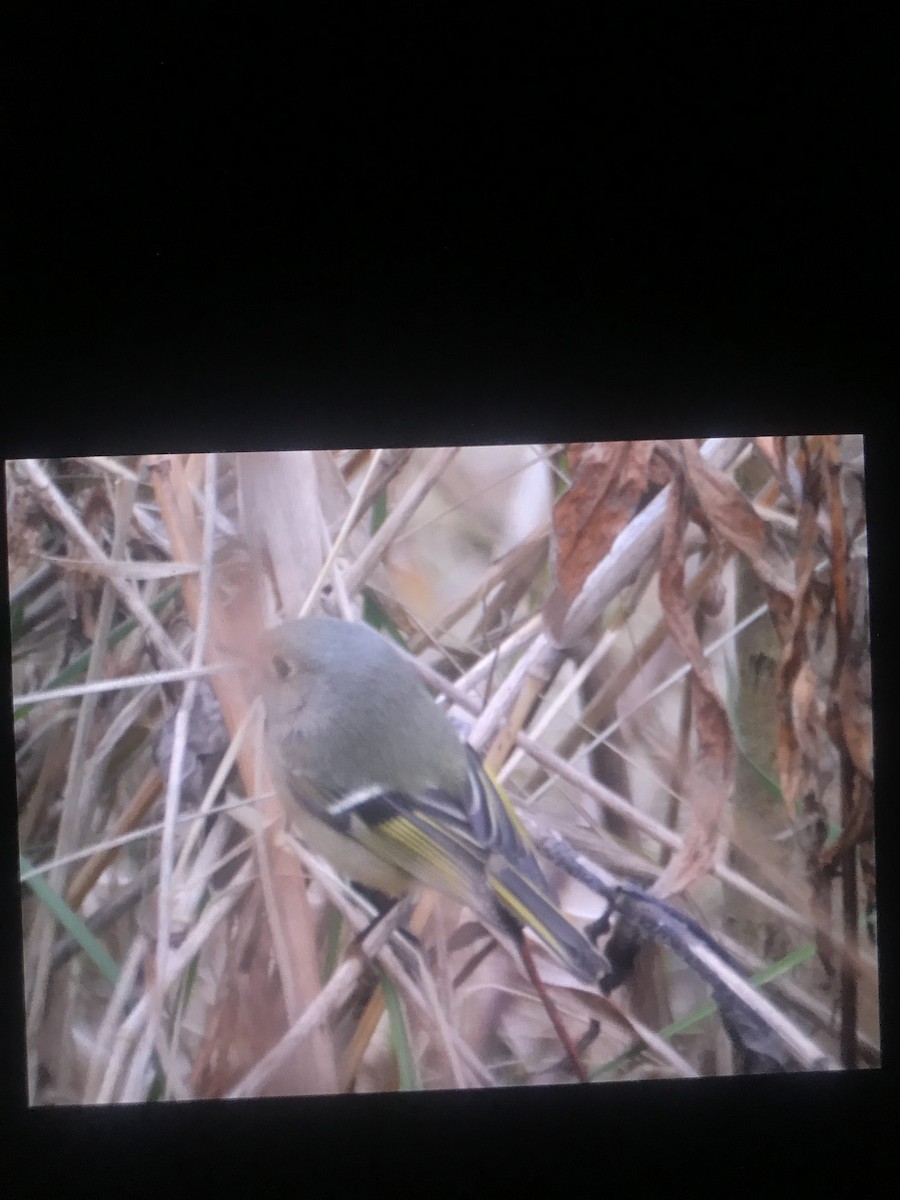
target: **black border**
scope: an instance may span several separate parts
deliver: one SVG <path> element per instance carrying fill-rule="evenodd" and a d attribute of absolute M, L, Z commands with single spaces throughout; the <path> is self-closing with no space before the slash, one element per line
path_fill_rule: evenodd
<path fill-rule="evenodd" d="M 200 0 L 177 6 L 19 6 L 4 71 L 13 122 L 4 147 L 10 178 L 2 319 L 5 456 L 845 431 L 865 433 L 871 570 L 884 1069 L 874 1072 L 442 1095 L 209 1103 L 123 1109 L 25 1111 L 11 731 L 5 727 L 8 803 L 2 807 L 2 905 L 4 1080 L 3 1148 L 21 1195 L 86 1185 L 96 1193 L 313 1189 L 315 1194 L 521 1195 L 627 1187 L 634 1194 L 728 1194 L 853 1185 L 875 1194 L 895 1155 L 896 1061 L 891 999 L 897 995 L 891 889 L 898 873 L 892 749 L 896 712 L 893 565 L 896 250 L 890 116 L 896 101 L 890 37 L 875 15 L 735 6 L 611 7 L 549 29 L 545 18 L 439 10 L 402 17 L 378 5 L 366 16 L 335 6 L 332 28 L 285 26 L 272 14 Z"/>

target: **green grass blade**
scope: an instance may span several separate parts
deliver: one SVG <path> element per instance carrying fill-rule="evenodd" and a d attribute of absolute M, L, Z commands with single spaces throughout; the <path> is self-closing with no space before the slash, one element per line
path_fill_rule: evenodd
<path fill-rule="evenodd" d="M 385 1000 L 385 1006 L 388 1017 L 391 1041 L 397 1059 L 400 1091 L 415 1091 L 420 1089 L 412 1050 L 409 1041 L 407 1028 L 398 994 L 391 980 L 384 973 L 380 971 L 380 981 Z"/>
<path fill-rule="evenodd" d="M 87 956 L 110 982 L 115 984 L 119 975 L 119 968 L 102 943 L 88 928 L 82 919 L 76 914 L 62 897 L 39 875 L 32 875 L 26 881 L 27 885 L 61 925 L 79 944 Z M 23 873 L 33 870 L 33 865 L 26 855 L 20 855 L 20 869 Z"/>

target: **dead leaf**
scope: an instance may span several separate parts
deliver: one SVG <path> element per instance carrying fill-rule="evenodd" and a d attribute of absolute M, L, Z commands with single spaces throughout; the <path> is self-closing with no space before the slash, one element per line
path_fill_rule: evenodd
<path fill-rule="evenodd" d="M 761 580 L 785 596 L 793 596 L 791 561 L 769 524 L 762 519 L 732 479 L 706 462 L 695 445 L 687 440 L 677 443 L 688 481 L 693 490 L 699 507 L 715 531 L 730 545 L 745 556 Z"/>
<path fill-rule="evenodd" d="M 708 871 L 712 863 L 726 801 L 732 789 L 734 770 L 734 745 L 729 721 L 697 633 L 694 616 L 686 600 L 684 581 L 684 536 L 687 525 L 687 499 L 683 475 L 674 475 L 666 511 L 661 556 L 659 591 L 661 602 L 672 639 L 691 664 L 692 709 L 697 739 L 697 755 L 691 774 L 691 818 L 681 849 L 674 854 L 653 889 L 658 895 L 669 895 L 685 888 Z"/>
<path fill-rule="evenodd" d="M 822 850 L 819 861 L 822 868 L 826 873 L 833 872 L 847 853 L 861 842 L 870 842 L 873 835 L 873 795 L 871 782 L 861 775 L 855 774 L 848 815 L 840 835 L 834 843 Z"/>
<path fill-rule="evenodd" d="M 767 462 L 774 476 L 774 486 L 793 502 L 797 503 L 798 498 L 797 491 L 798 475 L 793 463 L 788 458 L 786 436 L 777 437 L 761 437 L 754 439 L 757 448 Z"/>
<path fill-rule="evenodd" d="M 603 558 L 618 535 L 631 519 L 647 489 L 649 464 L 654 447 L 652 440 L 615 443 L 571 443 L 568 448 L 572 477 L 572 485 L 555 503 L 553 513 L 555 544 L 556 586 L 545 607 L 545 618 L 551 630 L 561 629 L 568 609 L 592 571 Z"/>
<path fill-rule="evenodd" d="M 871 689 L 867 690 L 860 678 L 860 669 L 845 662 L 837 690 L 839 711 L 841 715 L 844 742 L 857 771 L 871 782 L 873 777 L 873 734 Z"/>
<path fill-rule="evenodd" d="M 784 647 L 776 678 L 776 695 L 779 708 L 779 724 L 777 754 L 782 793 L 792 821 L 796 816 L 798 798 L 803 798 L 805 812 L 811 804 L 819 812 L 819 773 L 821 745 L 812 732 L 816 721 L 822 721 L 821 711 L 813 711 L 816 675 L 809 663 L 811 632 L 822 612 L 815 586 L 816 546 L 818 535 L 818 510 L 822 495 L 821 478 L 803 450 L 801 465 L 803 492 L 798 520 L 798 544 L 796 554 L 796 584 L 793 602 L 789 606 L 783 594 L 780 603 L 774 603 L 770 592 L 770 607 Z"/>

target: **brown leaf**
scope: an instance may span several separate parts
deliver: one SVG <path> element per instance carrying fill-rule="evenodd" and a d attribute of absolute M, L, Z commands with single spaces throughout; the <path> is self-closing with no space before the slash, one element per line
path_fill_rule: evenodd
<path fill-rule="evenodd" d="M 761 437 L 754 439 L 757 448 L 768 463 L 773 473 L 775 487 L 780 489 L 785 496 L 795 501 L 797 499 L 789 471 L 787 452 L 787 438 L 782 437 Z"/>
<path fill-rule="evenodd" d="M 821 713 L 813 709 L 816 675 L 809 663 L 810 635 L 821 609 L 815 586 L 816 547 L 818 535 L 817 515 L 822 494 L 822 481 L 817 467 L 809 462 L 805 449 L 801 447 L 801 474 L 803 478 L 803 495 L 799 514 L 795 596 L 791 605 L 783 593 L 770 592 L 770 605 L 784 648 L 776 679 L 776 692 L 779 708 L 779 727 L 777 755 L 782 792 L 791 818 L 796 816 L 798 799 L 803 798 L 805 810 L 812 804 L 817 805 L 821 745 L 812 733 L 815 721 L 821 722 Z"/>
<path fill-rule="evenodd" d="M 556 586 L 545 607 L 545 617 L 551 630 L 561 628 L 568 609 L 592 571 L 606 554 L 616 537 L 631 519 L 647 488 L 649 465 L 654 446 L 652 440 L 615 443 L 571 443 L 568 448 L 572 477 L 572 485 L 556 502 L 553 512 L 556 559 Z"/>
<path fill-rule="evenodd" d="M 837 644 L 832 682 L 832 706 L 839 719 L 834 739 L 838 749 L 845 747 L 857 769 L 871 781 L 872 767 L 871 659 L 869 646 L 867 592 L 864 565 L 850 560 L 844 494 L 841 484 L 842 467 L 839 438 L 824 438 L 824 465 L 831 532 L 831 564 Z"/>
<path fill-rule="evenodd" d="M 648 468 L 648 479 L 652 487 L 659 490 L 668 485 L 672 477 L 673 467 L 676 460 L 672 452 L 670 444 L 665 442 L 659 442 L 654 445 Z"/>
<path fill-rule="evenodd" d="M 687 478 L 694 492 L 698 506 L 714 530 L 727 542 L 746 557 L 761 580 L 784 595 L 792 596 L 791 580 L 792 576 L 790 559 L 777 540 L 770 526 L 760 517 L 732 479 L 706 462 L 693 442 L 681 441 L 678 445 Z"/>
<path fill-rule="evenodd" d="M 844 664 L 838 689 L 838 698 L 845 744 L 856 769 L 871 782 L 873 775 L 873 736 L 871 692 L 860 678 L 861 671 L 848 662 Z"/>
<path fill-rule="evenodd" d="M 668 895 L 681 890 L 708 871 L 712 863 L 725 804 L 733 786 L 734 752 L 732 733 L 725 708 L 714 682 L 708 660 L 704 656 L 691 610 L 687 603 L 684 584 L 684 535 L 687 523 L 687 501 L 683 477 L 677 474 L 672 481 L 665 518 L 660 567 L 660 599 L 673 640 L 691 664 L 692 707 L 697 737 L 697 758 L 692 771 L 691 794 L 692 803 L 691 818 L 681 849 L 675 853 L 654 888 L 658 895 Z"/>
<path fill-rule="evenodd" d="M 848 816 L 837 840 L 821 852 L 820 863 L 825 872 L 834 871 L 849 850 L 861 843 L 867 843 L 871 841 L 873 833 L 873 795 L 871 781 L 856 773 L 854 778 Z"/>
<path fill-rule="evenodd" d="M 793 820 L 797 810 L 797 799 L 804 798 L 804 810 L 809 812 L 809 801 L 819 795 L 819 766 L 823 753 L 822 739 L 823 714 L 816 690 L 816 676 L 810 663 L 804 660 L 800 664 L 785 697 L 784 718 L 780 723 L 777 753 L 782 791 L 787 808 Z"/>

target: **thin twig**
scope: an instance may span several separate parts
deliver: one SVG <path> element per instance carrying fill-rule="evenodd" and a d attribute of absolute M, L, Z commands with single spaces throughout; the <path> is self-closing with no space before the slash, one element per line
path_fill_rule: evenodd
<path fill-rule="evenodd" d="M 83 546 L 92 560 L 105 565 L 107 557 L 76 515 L 68 502 L 40 464 L 34 459 L 21 460 L 21 465 L 38 490 L 42 498 L 69 534 Z M 138 591 L 123 579 L 111 578 L 110 583 L 126 604 L 164 659 L 175 667 L 183 668 L 186 664 L 162 626 L 141 597 Z"/>
<path fill-rule="evenodd" d="M 464 498 L 450 505 L 402 534 L 398 540 L 414 537 L 432 525 L 438 522 L 494 489 L 532 469 L 543 461 L 548 461 L 555 450 L 544 451 L 532 446 L 534 457 L 518 464 L 507 472 L 467 492 Z"/>
<path fill-rule="evenodd" d="M 431 998 L 426 998 L 410 977 L 408 968 L 389 941 L 374 957 L 386 970 L 422 1018 L 430 1022 L 437 1020 L 439 1032 L 453 1038 L 453 1050 L 467 1069 L 476 1086 L 492 1087 L 495 1081 L 464 1040 L 444 1022 L 437 1003 L 437 994 L 435 989 Z M 352 928 L 362 932 L 371 926 L 371 912 L 361 912 L 359 898 L 354 895 L 352 903 L 348 898 L 348 892 L 329 863 L 306 850 L 291 835 L 286 836 L 291 850 L 322 888 L 330 900 Z M 419 970 L 426 987 L 430 972 L 428 965 L 412 947 L 404 946 L 405 950 L 416 954 Z"/>
<path fill-rule="evenodd" d="M 776 1034 L 806 1069 L 837 1069 L 837 1064 L 791 1022 L 765 997 L 746 981 L 726 959 L 727 953 L 689 917 L 650 897 L 643 897 L 634 889 L 610 888 L 610 874 L 597 868 L 590 860 L 574 851 L 558 833 L 540 838 L 540 848 L 552 859 L 601 896 L 619 903 L 618 898 L 626 894 L 635 902 L 629 904 L 629 921 L 634 920 L 638 904 L 645 903 L 649 913 L 647 927 L 695 969 L 700 969 L 704 978 L 721 986 Z M 673 919 L 666 925 L 663 914 Z"/>
<path fill-rule="evenodd" d="M 526 679 L 532 675 L 544 679 L 554 673 L 562 659 L 562 652 L 551 644 L 543 633 L 538 635 L 497 690 L 479 715 L 468 739 L 475 749 L 481 751 L 492 742 L 515 704 L 520 691 Z"/>
<path fill-rule="evenodd" d="M 299 612 L 298 617 L 305 617 L 319 598 L 319 593 L 356 521 L 357 516 L 362 507 L 368 485 L 379 465 L 384 452 L 379 449 L 374 453 L 362 485 L 350 506 L 339 531 L 315 579 Z"/>
<path fill-rule="evenodd" d="M 182 769 L 190 721 L 199 681 L 195 678 L 187 682 L 181 704 L 175 718 L 172 752 L 167 782 L 160 856 L 160 866 L 154 1004 L 158 1035 L 155 1039 L 162 1053 L 168 1052 L 171 1059 L 171 1049 L 163 1034 L 161 1024 L 165 998 L 163 983 L 167 976 L 167 957 L 170 952 L 172 890 L 175 832 L 182 782 Z M 209 453 L 206 457 L 202 562 L 200 585 L 199 613 L 191 662 L 194 671 L 202 665 L 209 628 L 212 591 L 212 566 L 215 523 L 217 456 Z M 165 1073 L 168 1087 L 174 1076 L 171 1060 Z"/>
<path fill-rule="evenodd" d="M 235 666 L 232 662 L 208 666 L 189 667 L 125 676 L 109 680 L 99 680 L 95 682 L 15 695 L 13 701 L 15 707 L 113 692 L 131 688 L 137 688 L 174 682 L 182 682 L 214 676 L 227 671 L 235 671 Z"/>
<path fill-rule="evenodd" d="M 86 859 L 99 852 L 116 848 L 146 839 L 162 832 L 163 821 L 139 828 L 130 832 L 94 843 L 59 860 L 61 866 Z M 263 795 L 256 794 L 246 799 L 238 800 L 209 809 L 206 813 L 194 812 L 179 814 L 178 823 L 203 822 L 207 817 L 225 813 L 234 815 L 243 810 L 255 808 L 264 800 L 269 798 L 269 794 Z M 20 882 L 26 882 L 32 878 L 49 872 L 54 862 L 34 865 L 20 874 Z"/>
<path fill-rule="evenodd" d="M 608 654 L 618 635 L 617 631 L 606 630 L 591 651 L 571 677 L 559 691 L 550 704 L 544 706 L 539 720 L 534 723 L 530 729 L 531 737 L 540 738 L 559 713 L 579 689 L 586 678 Z M 521 762 L 524 751 L 518 750 L 507 760 L 498 776 L 501 783 L 509 777 Z"/>
<path fill-rule="evenodd" d="M 88 465 L 95 466 L 119 479 L 127 480 L 136 484 L 140 481 L 138 474 L 120 463 L 116 460 L 107 456 L 86 456 L 75 458 L 75 461 Z"/>
<path fill-rule="evenodd" d="M 148 949 L 147 939 L 139 934 L 132 942 L 95 1037 L 88 1066 L 87 1080 L 82 1097 L 82 1103 L 100 1103 L 101 1072 L 105 1061 L 108 1069 L 111 1062 L 111 1051 L 115 1041 L 115 1032 L 119 1025 L 128 1000 L 134 989 L 140 968 Z"/>
<path fill-rule="evenodd" d="M 315 999 L 292 1025 L 275 1047 L 260 1059 L 244 1078 L 227 1093 L 227 1098 L 256 1095 L 266 1082 L 305 1038 L 326 1021 L 328 1016 L 347 999 L 368 965 L 362 956 L 355 956 L 344 961 Z M 361 952 L 367 959 L 375 956 L 395 931 L 403 914 L 399 907 L 380 920 L 360 945 Z"/>
<path fill-rule="evenodd" d="M 70 756 L 54 855 L 57 862 L 77 844 L 83 823 L 83 808 L 85 773 L 85 759 L 88 737 L 93 724 L 97 703 L 96 695 L 86 695 L 79 708 Z M 55 922 L 48 910 L 42 908 L 35 931 L 37 954 L 28 1010 L 28 1026 L 29 1044 L 33 1045 L 45 1010 L 51 962 Z M 106 645 L 114 613 L 114 593 L 112 583 L 108 582 L 103 586 L 95 636 L 91 648 L 87 676 L 89 682 L 95 681 L 101 673 L 106 653 Z M 117 487 L 112 554 L 120 557 L 124 549 L 136 483 L 119 483 Z M 50 872 L 49 886 L 58 893 L 63 893 L 65 868 L 59 865 Z M 38 1056 L 29 1054 L 29 1073 L 30 1077 Z M 98 553 L 106 560 L 98 546 Z"/>
<path fill-rule="evenodd" d="M 173 947 L 167 963 L 168 977 L 161 982 L 164 990 L 175 980 L 179 978 L 202 949 L 212 932 L 237 903 L 253 876 L 252 865 L 248 863 L 230 884 L 228 890 L 213 898 L 204 909 L 180 946 Z M 146 1026 L 150 1004 L 150 993 L 145 993 L 118 1028 L 114 1045 L 97 1098 L 98 1105 L 112 1101 L 114 1088 L 125 1058 Z"/>
<path fill-rule="evenodd" d="M 67 900 L 70 906 L 77 911 L 104 871 L 114 859 L 118 847 L 107 847 L 98 850 L 90 850 L 92 857 L 76 875 L 69 886 Z M 149 773 L 116 823 L 115 836 L 130 833 L 149 810 L 161 790 L 162 780 L 158 771 L 154 768 Z M 66 861 L 78 861 L 73 857 L 69 856 Z"/>
<path fill-rule="evenodd" d="M 458 447 L 437 450 L 419 476 L 400 500 L 361 554 L 346 570 L 344 580 L 348 593 L 352 596 L 362 585 L 376 565 L 383 557 L 409 521 L 427 494 L 436 483 L 458 451 Z"/>
<path fill-rule="evenodd" d="M 519 943 L 520 954 L 530 980 L 551 1022 L 569 1061 L 579 1081 L 585 1083 L 589 1082 L 587 1073 L 556 1008 L 551 999 L 537 969 L 531 949 L 526 938 L 520 934 Z"/>

